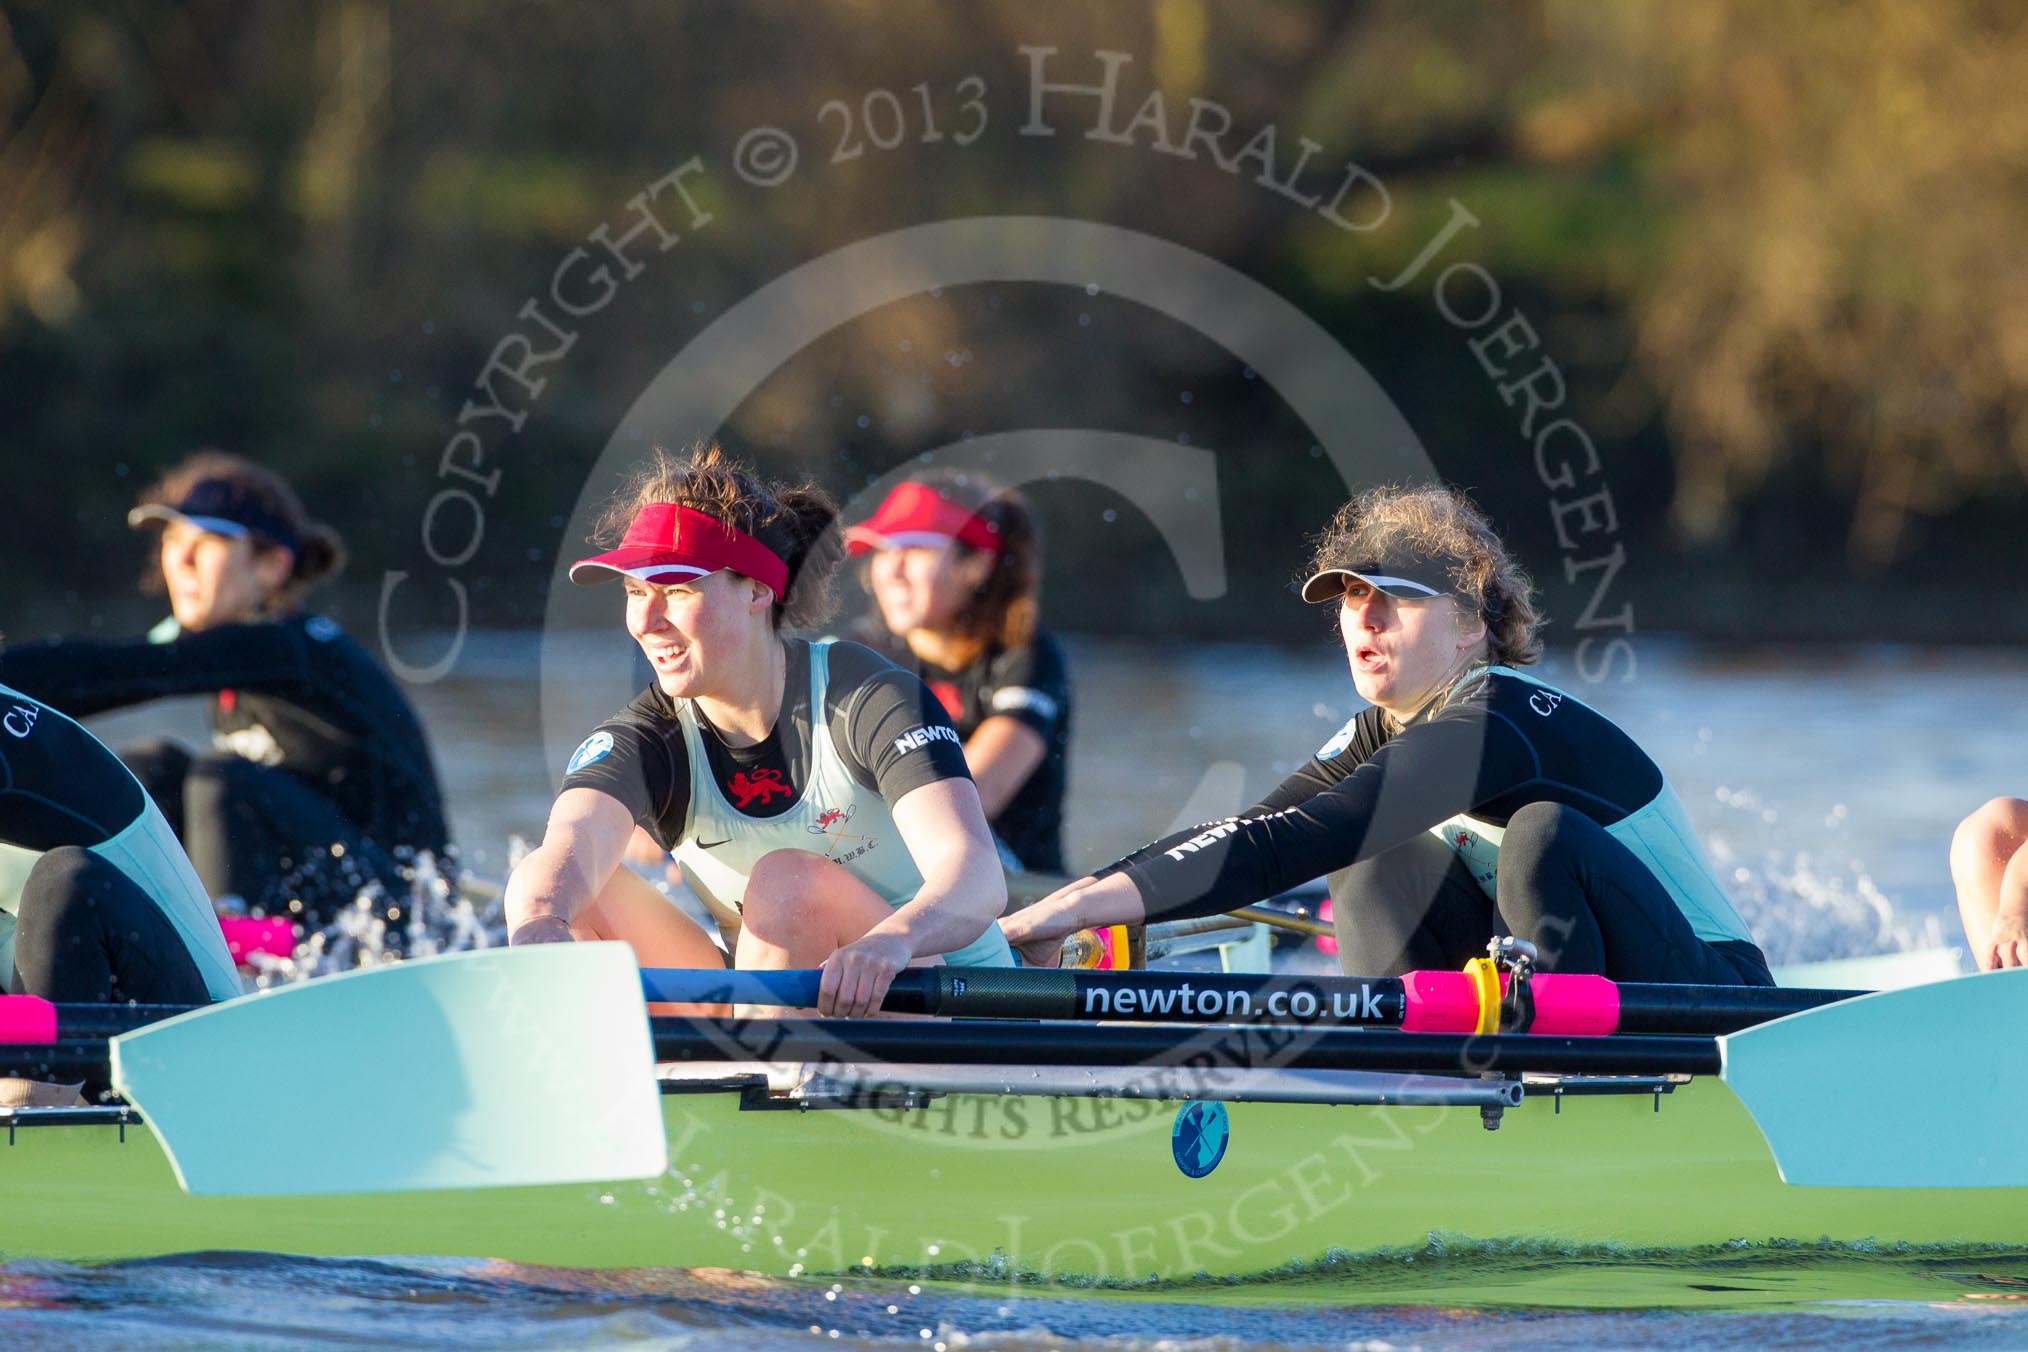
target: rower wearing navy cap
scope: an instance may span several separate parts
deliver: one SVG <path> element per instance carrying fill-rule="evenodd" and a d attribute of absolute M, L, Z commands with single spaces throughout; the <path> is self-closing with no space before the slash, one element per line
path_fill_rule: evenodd
<path fill-rule="evenodd" d="M 443 854 L 448 842 L 438 781 L 420 721 L 387 672 L 329 618 L 302 610 L 304 594 L 340 568 L 344 549 L 335 531 L 308 518 L 296 494 L 279 475 L 236 456 L 204 451 L 185 460 L 149 491 L 128 518 L 136 529 L 160 530 L 159 565 L 145 580 L 166 590 L 174 616 L 146 639 L 110 642 L 72 637 L 0 648 L 0 681 L 77 716 L 187 693 L 212 695 L 213 748 L 195 752 L 165 740 L 127 748 L 123 755 L 182 841 L 209 895 L 321 925 L 362 892 L 379 895 L 382 909 L 407 895 L 402 870 L 419 850 Z"/>
<path fill-rule="evenodd" d="M 1011 952 L 994 922 L 1006 904 L 1005 880 L 958 737 L 942 705 L 922 682 L 858 643 L 785 638 L 782 628 L 807 628 L 824 620 L 839 559 L 835 504 L 815 485 L 768 484 L 713 445 L 680 457 L 658 451 L 612 501 L 598 535 L 618 546 L 572 565 L 573 582 L 622 581 L 626 628 L 651 663 L 655 683 L 586 738 L 569 760 L 541 845 L 522 860 L 507 882 L 506 909 L 513 943 L 624 938 L 645 966 L 718 967 L 724 962 L 704 931 L 618 864 L 637 824 L 675 858 L 727 931 L 738 967 L 824 969 L 818 1009 L 854 1017 L 875 1012 L 894 976 L 909 964 L 1012 965 Z"/>
<path fill-rule="evenodd" d="M 1183 831 L 1146 847 L 1003 921 L 1008 937 L 1036 960 L 1050 960 L 1064 935 L 1085 926 L 1223 913 L 1328 874 L 1344 969 L 1365 974 L 1460 966 L 1503 932 L 1534 942 L 1544 968 L 1642 982 L 1772 985 L 1764 958 L 1725 892 L 1663 772 L 1619 727 L 1569 694 L 1519 670 L 1541 654 L 1529 581 L 1478 509 L 1455 489 L 1434 486 L 1369 490 L 1344 506 L 1321 538 L 1301 594 L 1305 602 L 1334 603 L 1354 686 L 1368 704 L 1275 791 L 1240 816 Z"/>

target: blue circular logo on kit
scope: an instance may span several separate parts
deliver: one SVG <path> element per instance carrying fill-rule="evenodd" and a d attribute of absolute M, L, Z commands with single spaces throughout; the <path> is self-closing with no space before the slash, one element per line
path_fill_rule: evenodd
<path fill-rule="evenodd" d="M 1179 1110 L 1172 1129 L 1172 1153 L 1179 1170 L 1190 1178 L 1201 1178 L 1212 1172 L 1224 1158 L 1229 1141 L 1229 1125 L 1227 1112 L 1223 1103 L 1191 1101 Z"/>
<path fill-rule="evenodd" d="M 566 774 L 572 774 L 603 758 L 611 752 L 614 744 L 612 735 L 604 730 L 593 734 L 581 743 L 568 762 Z"/>

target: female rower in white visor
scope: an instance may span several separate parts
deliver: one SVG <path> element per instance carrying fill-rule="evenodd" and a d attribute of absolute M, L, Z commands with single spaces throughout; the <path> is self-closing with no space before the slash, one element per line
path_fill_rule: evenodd
<path fill-rule="evenodd" d="M 571 758 L 542 843 L 510 875 L 505 902 L 513 943 L 599 938 L 629 940 L 645 966 L 723 967 L 719 951 L 698 927 L 619 867 L 636 824 L 674 854 L 688 880 L 729 929 L 737 967 L 824 968 L 818 1011 L 857 1017 L 874 1013 L 895 976 L 909 964 L 1011 965 L 1010 949 L 994 922 L 1006 905 L 1005 880 L 957 734 L 938 700 L 921 682 L 857 643 L 786 638 L 782 628 L 805 628 L 823 620 L 840 557 L 834 503 L 816 486 L 768 484 L 713 445 L 679 458 L 658 451 L 611 503 L 601 534 L 619 547 L 572 565 L 573 582 L 622 581 L 627 629 L 649 659 L 656 681 L 586 738 Z"/>
<path fill-rule="evenodd" d="M 1727 896 L 1662 771 L 1619 727 L 1569 694 L 1519 670 L 1541 653 L 1528 579 L 1480 512 L 1460 491 L 1430 486 L 1369 490 L 1342 508 L 1319 542 L 1302 598 L 1333 604 L 1354 687 L 1369 705 L 1268 797 L 1238 817 L 1193 828 L 1152 844 L 1002 922 L 1011 940 L 1046 961 L 1063 935 L 1089 925 L 1215 914 L 1248 904 L 1328 874 L 1344 970 L 1369 976 L 1462 965 L 1499 932 L 1535 942 L 1545 970 L 1598 973 L 1624 981 L 1772 985 L 1763 956 Z"/>

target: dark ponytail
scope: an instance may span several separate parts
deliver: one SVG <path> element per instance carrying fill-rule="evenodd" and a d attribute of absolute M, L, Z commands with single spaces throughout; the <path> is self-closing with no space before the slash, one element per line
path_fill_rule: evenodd
<path fill-rule="evenodd" d="M 915 477 L 939 495 L 969 509 L 992 530 L 998 542 L 991 569 L 955 615 L 951 627 L 961 638 L 1007 651 L 1019 650 L 1031 641 L 1038 625 L 1042 539 L 1036 518 L 1023 495 L 973 471 L 940 470 Z M 982 552 L 960 540 L 952 546 L 962 556 Z"/>
<path fill-rule="evenodd" d="M 311 521 L 299 528 L 299 544 L 295 554 L 295 565 L 287 588 L 300 594 L 305 593 L 341 572 L 349 556 L 342 538 L 335 529 L 322 522 Z"/>

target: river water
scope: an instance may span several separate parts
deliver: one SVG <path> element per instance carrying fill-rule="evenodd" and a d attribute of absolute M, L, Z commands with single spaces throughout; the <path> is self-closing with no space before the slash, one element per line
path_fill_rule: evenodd
<path fill-rule="evenodd" d="M 94 1267 L 0 1262 L 0 1348 L 70 1348 L 83 1345 L 756 1348 L 1265 1349 L 1289 1347 L 1902 1346 L 1917 1342 L 2028 1347 L 2028 1252 L 1841 1252 L 1650 1255 L 1601 1251 L 1499 1252 L 1432 1239 L 1430 1248 L 1243 1288 L 1118 1295 L 766 1281 L 709 1273 L 531 1273 L 472 1262 L 406 1258 L 336 1261 L 219 1253 Z M 1663 765 L 1773 958 L 1789 962 L 1958 941 L 1944 852 L 1954 823 L 1993 794 L 2028 792 L 2028 719 L 2021 718 L 2019 653 L 1881 648 L 1767 653 L 1644 640 L 1633 680 L 1593 686 L 1553 655 L 1543 674 L 1622 723 Z M 1323 742 L 1357 707 L 1340 655 L 1323 643 L 1303 650 L 1070 638 L 1076 701 L 1068 855 L 1074 865 L 1094 866 L 1170 828 L 1244 807 Z M 565 750 L 608 709 L 588 703 L 637 673 L 622 635 L 599 633 L 561 645 L 548 670 L 555 728 L 542 725 L 537 638 L 527 634 L 473 634 L 450 676 L 414 691 L 432 735 L 468 866 L 502 872 L 512 836 L 537 835 Z M 187 702 L 93 720 L 114 743 L 145 730 L 198 734 L 198 712 Z"/>

